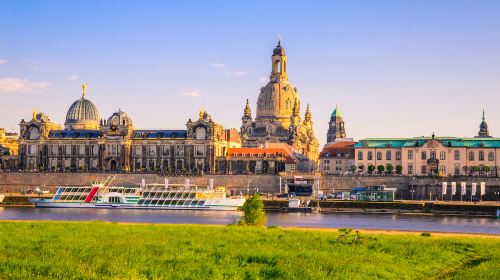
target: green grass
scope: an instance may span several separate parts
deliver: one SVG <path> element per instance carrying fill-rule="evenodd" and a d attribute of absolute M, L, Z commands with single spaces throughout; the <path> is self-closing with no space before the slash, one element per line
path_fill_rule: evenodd
<path fill-rule="evenodd" d="M 422 237 L 417 234 L 394 235 L 374 234 L 364 234 L 355 242 L 348 242 L 352 232 L 338 240 L 338 232 L 256 227 L 176 225 L 144 225 L 97 222 L 0 222 L 0 279 L 448 279 L 500 279 L 500 239 L 462 236 L 454 237 Z"/>

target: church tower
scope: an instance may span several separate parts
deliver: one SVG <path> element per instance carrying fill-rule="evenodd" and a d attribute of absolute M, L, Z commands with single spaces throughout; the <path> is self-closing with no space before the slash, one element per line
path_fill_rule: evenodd
<path fill-rule="evenodd" d="M 327 135 L 327 143 L 330 143 L 336 141 L 336 140 L 346 138 L 346 134 L 344 124 L 342 113 L 340 112 L 338 104 L 337 104 L 335 109 L 331 115 L 331 117 L 329 123 L 329 129 Z"/>
<path fill-rule="evenodd" d="M 242 124 L 240 128 L 240 135 L 244 138 L 246 139 L 252 132 L 253 119 L 251 114 L 251 110 L 250 106 L 249 101 L 247 98 L 242 118 Z"/>
<path fill-rule="evenodd" d="M 488 126 L 486 122 L 485 121 L 485 112 L 483 108 L 483 110 L 482 121 L 480 125 L 480 129 L 477 136 L 474 138 L 490 138 L 493 137 L 489 135 Z"/>

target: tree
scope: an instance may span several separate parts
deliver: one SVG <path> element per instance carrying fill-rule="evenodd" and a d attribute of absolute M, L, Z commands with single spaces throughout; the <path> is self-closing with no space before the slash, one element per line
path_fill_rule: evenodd
<path fill-rule="evenodd" d="M 402 174 L 402 171 L 403 169 L 401 165 L 397 165 L 396 168 L 396 173 L 398 174 Z"/>
<path fill-rule="evenodd" d="M 239 225 L 261 225 L 265 224 L 266 220 L 266 214 L 264 210 L 264 205 L 258 193 L 256 193 L 250 198 L 246 200 L 242 208 L 243 212 L 244 213 L 239 222 Z"/>
<path fill-rule="evenodd" d="M 354 165 L 351 166 L 351 171 L 354 173 L 356 171 L 357 167 Z"/>
<path fill-rule="evenodd" d="M 383 173 L 385 169 L 386 168 L 382 165 L 378 165 L 380 166 L 377 166 L 377 169 L 379 173 Z"/>
<path fill-rule="evenodd" d="M 368 164 L 368 171 L 371 175 L 374 170 L 375 170 L 375 166 L 370 164 L 369 166 Z"/>
<path fill-rule="evenodd" d="M 388 163 L 386 167 L 387 172 L 390 174 L 392 174 L 393 170 L 394 170 L 394 168 L 392 164 Z"/>

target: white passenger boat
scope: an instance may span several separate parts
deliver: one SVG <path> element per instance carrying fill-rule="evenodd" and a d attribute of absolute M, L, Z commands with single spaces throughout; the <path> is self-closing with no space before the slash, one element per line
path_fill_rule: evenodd
<path fill-rule="evenodd" d="M 236 210 L 244 205 L 245 198 L 241 196 L 237 197 L 228 197 L 226 191 L 225 187 L 214 187 L 200 188 L 196 186 L 187 184 L 180 184 L 166 185 L 160 184 L 144 185 L 137 187 L 105 186 L 105 183 L 94 182 L 91 186 L 79 187 L 75 187 L 67 186 L 58 188 L 53 198 L 33 198 L 28 200 L 36 207 L 55 208 L 108 208 L 131 209 L 180 209 L 229 210 Z"/>

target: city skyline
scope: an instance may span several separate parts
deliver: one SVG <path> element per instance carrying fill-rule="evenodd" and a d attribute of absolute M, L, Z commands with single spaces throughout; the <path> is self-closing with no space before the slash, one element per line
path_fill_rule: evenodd
<path fill-rule="evenodd" d="M 195 10 L 183 3 L 167 4 L 154 2 L 148 7 L 126 2 L 119 6 L 108 3 L 51 4 L 47 2 L 16 3 L 6 1 L 0 15 L 0 97 L 10 105 L 2 107 L 0 127 L 18 132 L 21 118 L 30 119 L 32 109 L 47 113 L 55 123 L 63 123 L 69 105 L 81 96 L 81 83 L 88 83 L 88 97 L 99 109 L 102 118 L 106 118 L 120 108 L 129 114 L 137 128 L 183 127 L 186 119 L 196 117 L 199 108 L 203 108 L 227 128 L 238 128 L 247 97 L 254 113 L 260 88 L 267 82 L 270 71 L 270 56 L 280 33 L 289 58 L 288 69 L 290 82 L 298 88 L 304 114 L 306 104 L 310 103 L 316 135 L 321 145 L 325 144 L 330 115 L 338 102 L 344 117 L 347 137 L 353 138 L 430 136 L 434 132 L 440 136 L 474 137 L 477 133 L 484 108 L 491 136 L 498 136 L 500 131 L 500 114 L 493 105 L 499 101 L 500 47 L 499 19 L 495 18 L 495 2 L 484 2 L 480 8 L 469 1 L 431 3 L 400 3 L 390 2 L 364 3 L 363 7 L 341 2 L 330 3 L 322 2 L 314 6 L 303 5 L 293 2 L 283 9 L 290 17 L 252 18 L 268 6 L 260 2 L 253 5 L 229 4 L 215 10 L 198 1 Z M 315 18 L 307 17 L 304 13 L 315 10 Z M 292 19 L 303 17 L 309 20 L 300 23 Z M 186 16 L 198 17 L 199 21 L 191 22 Z M 109 17 L 116 18 L 116 23 L 109 22 Z M 213 14 L 204 14 L 206 8 Z M 376 21 L 376 28 L 369 25 Z"/>

